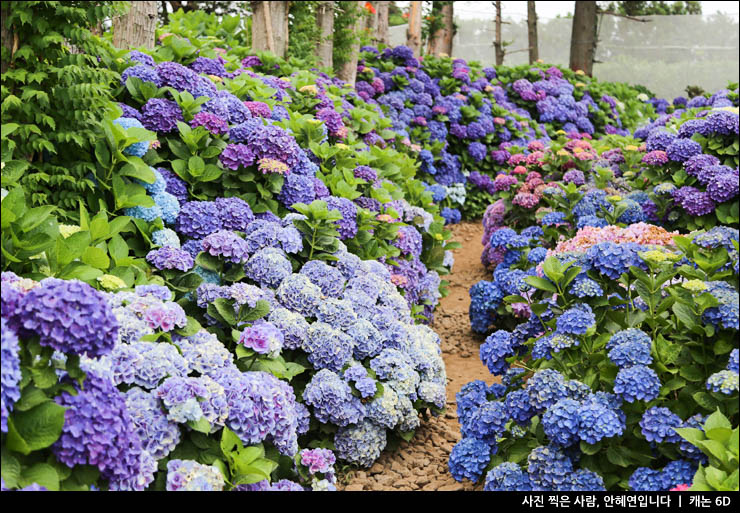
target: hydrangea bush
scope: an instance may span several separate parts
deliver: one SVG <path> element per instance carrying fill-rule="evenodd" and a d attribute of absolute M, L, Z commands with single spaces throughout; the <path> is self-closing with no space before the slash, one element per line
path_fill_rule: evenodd
<path fill-rule="evenodd" d="M 450 470 L 456 479 L 486 480 L 487 490 L 601 490 L 606 489 L 667 490 L 691 482 L 700 464 L 706 463 L 706 456 L 681 439 L 676 428 L 701 428 L 704 417 L 718 408 L 732 419 L 737 419 L 736 335 L 738 314 L 733 299 L 737 297 L 737 268 L 724 246 L 703 244 L 729 229 L 724 227 L 683 237 L 643 222 L 626 226 L 586 227 L 530 260 L 532 239 L 506 227 L 492 233 L 491 245 L 504 248 L 492 282 L 481 282 L 472 289 L 471 320 L 474 329 L 487 333 L 498 306 L 522 316 L 513 330 L 500 329 L 487 336 L 479 355 L 492 373 L 502 377 L 502 384 L 489 387 L 480 381 L 465 385 L 457 396 L 463 438 L 450 455 Z"/>

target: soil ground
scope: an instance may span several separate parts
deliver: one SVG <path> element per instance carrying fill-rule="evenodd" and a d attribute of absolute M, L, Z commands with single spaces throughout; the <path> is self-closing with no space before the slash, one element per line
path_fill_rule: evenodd
<path fill-rule="evenodd" d="M 370 469 L 351 472 L 347 477 L 349 482 L 339 489 L 350 491 L 371 491 L 412 490 L 435 491 L 482 490 L 482 484 L 475 486 L 471 482 L 457 483 L 448 472 L 448 460 L 451 449 L 460 440 L 460 427 L 457 419 L 455 395 L 465 383 L 478 379 L 490 384 L 494 382 L 494 378 L 479 359 L 479 347 L 483 340 L 471 331 L 468 315 L 470 300 L 468 291 L 473 284 L 483 279 L 490 279 L 490 275 L 479 262 L 483 247 L 481 243 L 483 228 L 479 221 L 453 225 L 454 240 L 461 243 L 463 247 L 454 251 L 455 262 L 451 274 L 444 277 L 449 283 L 449 295 L 441 300 L 435 312 L 434 330 L 440 335 L 448 380 L 446 413 L 423 422 L 411 442 L 402 442 L 397 451 L 386 451 Z"/>

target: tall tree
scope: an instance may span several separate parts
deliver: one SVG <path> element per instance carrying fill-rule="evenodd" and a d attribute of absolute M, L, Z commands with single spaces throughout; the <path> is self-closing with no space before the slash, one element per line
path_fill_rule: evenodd
<path fill-rule="evenodd" d="M 389 44 L 389 13 L 390 1 L 378 1 L 376 9 L 378 18 L 377 29 L 374 35 L 374 44 Z"/>
<path fill-rule="evenodd" d="M 281 57 L 285 56 L 286 51 L 288 44 L 288 24 L 289 2 L 251 1 L 253 21 L 252 26 L 252 49 L 259 51 L 267 50 Z"/>
<path fill-rule="evenodd" d="M 332 37 L 334 24 L 334 1 L 320 1 L 317 10 L 317 24 L 320 30 L 320 39 L 317 48 L 317 55 L 320 67 L 332 67 L 333 63 L 332 57 L 333 53 L 333 41 Z"/>
<path fill-rule="evenodd" d="M 422 41 L 421 34 L 422 23 L 421 14 L 421 1 L 410 1 L 409 22 L 407 32 L 407 46 L 412 49 L 414 55 L 418 57 L 421 52 Z"/>
<path fill-rule="evenodd" d="M 143 46 L 147 48 L 153 48 L 155 41 L 155 31 L 157 20 L 157 1 L 138 1 L 136 2 L 131 2 L 130 10 L 125 15 L 113 17 L 113 45 L 118 48 L 130 48 Z"/>
<path fill-rule="evenodd" d="M 596 44 L 597 18 L 597 5 L 595 1 L 576 1 L 572 27 L 570 55 L 569 67 L 574 70 L 581 70 L 588 75 L 592 75 Z"/>
<path fill-rule="evenodd" d="M 538 52 L 537 20 L 535 1 L 530 0 L 527 2 L 528 14 L 527 20 L 528 32 L 529 54 L 529 64 L 533 63 L 539 59 Z"/>
<path fill-rule="evenodd" d="M 502 40 L 502 29 L 501 6 L 501 1 L 496 0 L 494 3 L 496 13 L 495 18 L 495 39 L 494 44 L 496 65 L 499 66 L 503 65 L 504 57 L 504 50 Z"/>
<path fill-rule="evenodd" d="M 365 26 L 365 20 L 363 15 L 365 2 L 362 0 L 358 0 L 356 9 L 357 15 L 352 29 L 353 37 L 350 49 L 349 59 L 342 64 L 337 74 L 339 78 L 354 86 L 357 72 L 357 65 L 359 53 L 360 41 L 359 35 Z"/>
<path fill-rule="evenodd" d="M 432 25 L 435 29 L 430 33 L 427 47 L 427 54 L 438 55 L 443 53 L 449 56 L 452 52 L 452 40 L 454 35 L 453 10 L 453 1 L 433 1 L 432 16 L 436 17 L 434 18 Z"/>

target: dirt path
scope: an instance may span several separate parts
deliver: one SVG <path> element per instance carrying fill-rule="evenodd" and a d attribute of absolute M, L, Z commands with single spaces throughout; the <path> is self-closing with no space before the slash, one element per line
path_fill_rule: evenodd
<path fill-rule="evenodd" d="M 344 489 L 349 491 L 370 490 L 405 490 L 444 491 L 481 489 L 482 485 L 474 486 L 469 482 L 457 483 L 448 472 L 448 460 L 451 449 L 460 437 L 460 428 L 457 420 L 455 395 L 465 383 L 479 378 L 491 384 L 494 379 L 478 357 L 481 341 L 470 330 L 468 311 L 470 300 L 468 292 L 471 285 L 482 279 L 491 279 L 480 263 L 482 228 L 481 222 L 462 223 L 453 227 L 454 239 L 462 244 L 462 248 L 454 251 L 455 262 L 452 274 L 443 278 L 450 282 L 449 295 L 441 300 L 435 314 L 436 318 L 433 327 L 440 334 L 448 381 L 446 414 L 424 422 L 411 441 L 402 443 L 397 451 L 384 454 L 369 470 L 352 472 Z"/>

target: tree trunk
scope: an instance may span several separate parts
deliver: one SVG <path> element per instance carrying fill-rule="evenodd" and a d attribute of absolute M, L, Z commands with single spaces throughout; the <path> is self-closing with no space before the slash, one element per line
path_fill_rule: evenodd
<path fill-rule="evenodd" d="M 528 14 L 527 22 L 528 30 L 529 56 L 529 63 L 531 64 L 539 59 L 538 52 L 537 18 L 536 11 L 535 2 L 531 0 L 527 2 Z"/>
<path fill-rule="evenodd" d="M 275 47 L 274 53 L 280 57 L 285 57 L 288 44 L 288 22 L 289 2 L 285 1 L 273 1 L 271 2 L 266 2 L 270 7 Z"/>
<path fill-rule="evenodd" d="M 252 50 L 257 51 L 269 51 L 280 57 L 285 57 L 286 51 L 288 44 L 288 20 L 289 2 L 252 1 Z"/>
<path fill-rule="evenodd" d="M 411 1 L 410 4 L 409 22 L 407 32 L 407 46 L 412 49 L 413 53 L 417 58 L 420 54 L 421 50 L 421 1 Z"/>
<path fill-rule="evenodd" d="M 7 71 L 13 51 L 13 33 L 8 20 L 10 13 L 10 3 L 4 3 L 0 5 L 0 37 L 2 42 L 3 52 L 3 57 L 0 63 L 0 69 L 3 74 Z"/>
<path fill-rule="evenodd" d="M 131 7 L 128 13 L 122 16 L 113 17 L 113 45 L 117 48 L 125 49 L 143 46 L 147 48 L 153 48 L 155 40 L 155 31 L 157 20 L 157 1 L 142 1 L 138 2 L 131 2 Z"/>
<path fill-rule="evenodd" d="M 375 44 L 382 44 L 389 45 L 389 1 L 378 1 L 376 6 L 378 16 L 377 31 L 373 36 Z"/>
<path fill-rule="evenodd" d="M 369 16 L 367 18 L 366 27 L 369 32 L 368 33 L 372 35 L 376 34 L 378 23 L 378 17 L 377 2 L 368 2 L 371 6 L 374 11 L 373 13 L 371 9 Z"/>
<path fill-rule="evenodd" d="M 452 2 L 445 2 L 439 10 L 443 25 L 434 34 L 429 37 L 429 41 L 427 49 L 428 54 L 436 55 L 445 54 L 450 57 L 452 51 L 453 25 L 453 7 Z"/>
<path fill-rule="evenodd" d="M 251 31 L 252 35 L 251 48 L 254 51 L 266 51 L 275 52 L 275 46 L 272 29 L 271 13 L 268 2 L 260 1 L 251 1 L 252 15 L 252 20 Z"/>
<path fill-rule="evenodd" d="M 597 5 L 595 1 L 577 1 L 573 19 L 572 29 L 569 67 L 573 70 L 581 70 L 588 75 L 592 76 L 593 62 L 595 53 L 596 45 L 597 13 Z"/>
<path fill-rule="evenodd" d="M 496 16 L 495 19 L 495 42 L 494 40 L 495 53 L 496 65 L 499 66 L 503 65 L 504 57 L 504 51 L 502 43 L 502 30 L 501 7 L 501 1 L 495 1 Z"/>
<path fill-rule="evenodd" d="M 365 21 L 361 14 L 364 8 L 364 1 L 357 1 L 357 16 L 353 28 L 353 35 L 354 39 L 350 51 L 350 59 L 342 65 L 337 75 L 342 80 L 353 86 L 354 86 L 356 79 L 360 42 L 359 37 L 359 33 L 364 27 Z"/>
<path fill-rule="evenodd" d="M 317 8 L 317 25 L 320 30 L 320 38 L 317 50 L 317 55 L 320 67 L 325 67 L 332 68 L 333 64 L 333 42 L 334 12 L 334 1 L 320 1 Z"/>

